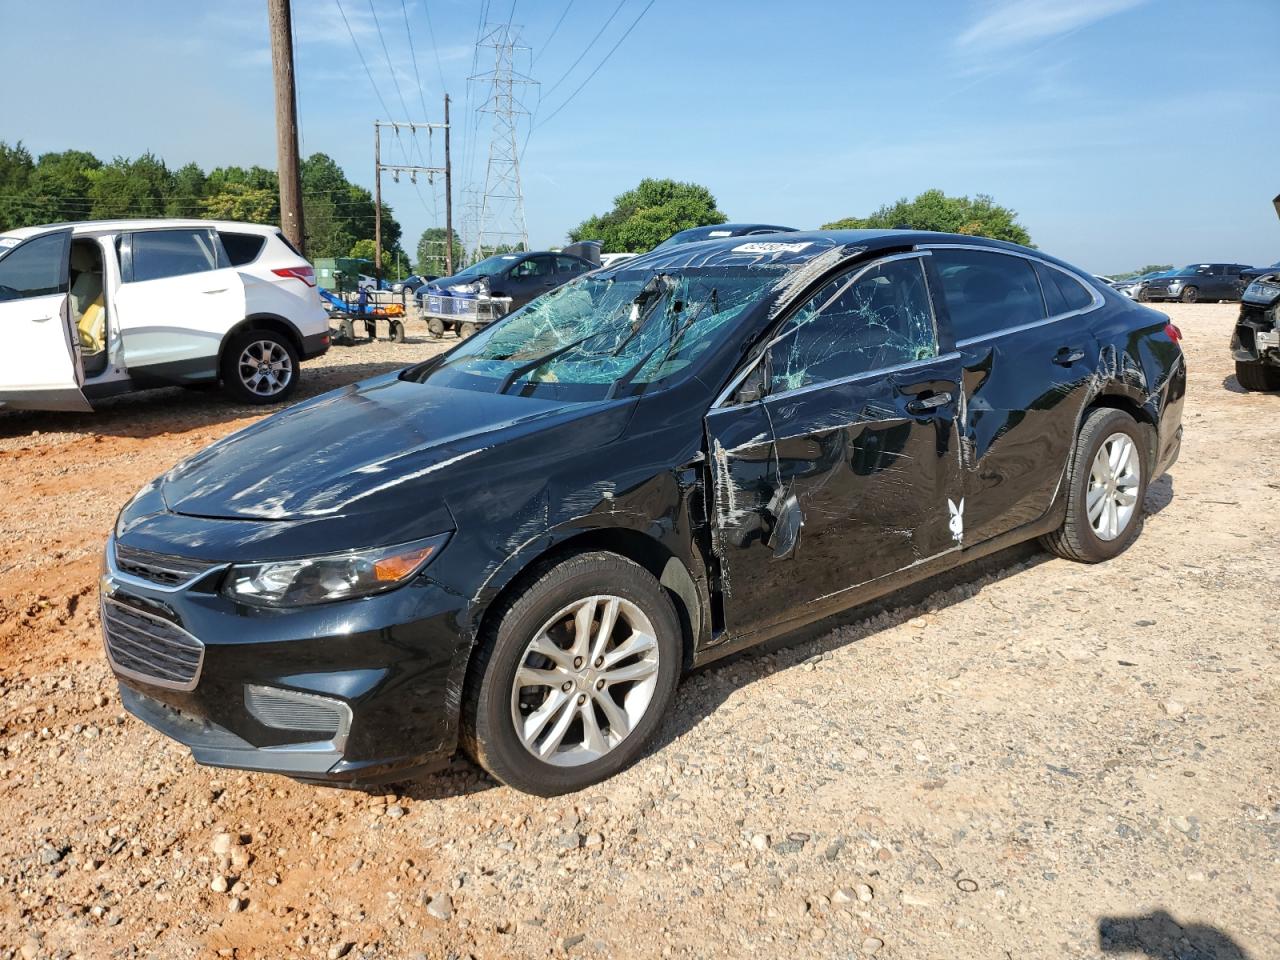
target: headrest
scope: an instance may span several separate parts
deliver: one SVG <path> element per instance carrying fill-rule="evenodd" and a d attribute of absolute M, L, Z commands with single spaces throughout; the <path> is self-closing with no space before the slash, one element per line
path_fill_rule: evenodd
<path fill-rule="evenodd" d="M 71 270 L 78 272 L 95 272 L 101 270 L 101 258 L 97 251 L 87 244 L 76 244 L 72 246 L 69 261 Z"/>

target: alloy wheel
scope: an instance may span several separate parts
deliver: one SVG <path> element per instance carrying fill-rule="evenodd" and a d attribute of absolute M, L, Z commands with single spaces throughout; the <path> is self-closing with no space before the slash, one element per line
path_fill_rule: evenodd
<path fill-rule="evenodd" d="M 288 386 L 293 376 L 292 361 L 282 345 L 272 340 L 257 340 L 246 345 L 239 358 L 237 368 L 242 383 L 253 394 L 266 397 L 278 394 Z"/>
<path fill-rule="evenodd" d="M 1091 464 L 1087 497 L 1087 513 L 1092 530 L 1100 540 L 1109 541 L 1116 539 L 1126 530 L 1136 509 L 1141 467 L 1136 444 L 1127 433 L 1117 432 L 1112 434 L 1101 444 Z"/>
<path fill-rule="evenodd" d="M 659 648 L 652 622 L 637 605 L 614 595 L 595 595 L 573 602 L 546 621 L 526 647 L 516 672 L 511 693 L 511 714 L 517 735 L 526 750 L 541 761 L 558 766 L 577 766 L 598 760 L 619 745 L 640 723 L 650 705 L 658 682 Z"/>

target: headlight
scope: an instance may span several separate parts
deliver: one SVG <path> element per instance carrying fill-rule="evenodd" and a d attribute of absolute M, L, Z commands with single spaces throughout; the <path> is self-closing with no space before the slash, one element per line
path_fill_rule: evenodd
<path fill-rule="evenodd" d="M 253 604 L 283 607 L 323 603 L 381 593 L 405 583 L 423 568 L 443 547 L 448 538 L 448 533 L 402 545 L 335 554 L 320 557 L 238 565 L 230 569 L 222 592 L 231 598 Z"/>
<path fill-rule="evenodd" d="M 481 277 L 474 281 L 455 285 L 448 287 L 449 291 L 454 293 L 469 294 L 478 294 L 487 292 L 488 288 L 487 278 Z"/>

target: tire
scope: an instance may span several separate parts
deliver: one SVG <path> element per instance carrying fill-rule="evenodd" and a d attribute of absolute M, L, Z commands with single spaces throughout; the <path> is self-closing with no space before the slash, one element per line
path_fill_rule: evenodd
<path fill-rule="evenodd" d="M 445 330 L 443 322 L 437 318 L 433 317 L 428 320 L 428 330 L 431 336 L 436 339 L 440 339 L 444 336 Z"/>
<path fill-rule="evenodd" d="M 1273 391 L 1280 390 L 1280 368 L 1274 367 L 1260 361 L 1236 361 L 1235 365 L 1237 382 L 1247 391 Z"/>
<path fill-rule="evenodd" d="M 464 750 L 493 777 L 519 790 L 540 796 L 553 796 L 582 789 L 618 773 L 644 753 L 672 703 L 682 667 L 683 648 L 678 617 L 670 600 L 655 578 L 638 564 L 613 553 L 591 551 L 534 569 L 526 585 L 494 612 L 473 654 L 463 698 L 461 739 Z M 609 603 L 616 613 L 605 658 L 631 643 L 638 651 L 594 672 L 601 659 L 590 660 Z M 573 623 L 590 622 L 581 665 L 573 659 Z M 516 673 L 524 666 L 542 671 L 536 675 L 554 682 L 516 688 Z M 650 671 L 641 679 L 606 682 L 610 670 Z M 537 639 L 555 644 L 558 662 L 537 653 L 530 648 Z M 589 710 L 602 751 L 590 749 L 586 721 Z M 528 747 L 517 729 L 517 714 L 534 732 Z M 576 608 L 589 604 L 589 621 L 578 616 Z M 545 719 L 539 728 L 534 717 L 540 709 Z M 613 705 L 610 713 L 601 705 L 605 697 Z M 615 741 L 615 726 L 627 728 Z M 633 630 L 635 622 L 653 630 Z"/>
<path fill-rule="evenodd" d="M 406 338 L 405 327 L 403 323 L 397 320 L 390 321 L 390 339 L 396 343 L 404 343 Z"/>
<path fill-rule="evenodd" d="M 462 322 L 458 328 L 458 335 L 460 339 L 467 339 L 474 335 L 477 331 L 478 327 L 475 323 L 469 322 Z"/>
<path fill-rule="evenodd" d="M 1199 296 L 1199 292 L 1197 288 L 1193 286 L 1188 286 L 1183 289 L 1179 298 L 1180 302 L 1190 304 L 1198 302 Z"/>
<path fill-rule="evenodd" d="M 250 329 L 235 335 L 225 348 L 220 366 L 221 381 L 225 393 L 235 402 L 253 405 L 273 404 L 286 400 L 296 389 L 300 377 L 298 351 L 289 337 L 269 329 Z M 257 359 L 257 367 L 251 373 L 250 364 Z"/>
<path fill-rule="evenodd" d="M 1149 302 L 1149 297 L 1145 290 L 1139 289 L 1135 295 L 1134 299 L 1135 299 L 1139 302 Z"/>
<path fill-rule="evenodd" d="M 1041 538 L 1043 545 L 1058 556 L 1079 562 L 1096 563 L 1108 560 L 1122 553 L 1139 536 L 1143 523 L 1143 504 L 1149 479 L 1149 469 L 1145 428 L 1124 412 L 1100 407 L 1088 413 L 1081 428 L 1072 454 L 1067 493 L 1067 510 L 1063 525 L 1057 530 Z M 1099 489 L 1094 481 L 1095 461 L 1104 445 L 1111 444 L 1120 436 L 1127 437 L 1132 446 L 1132 464 L 1138 474 L 1131 487 L 1122 480 L 1119 492 L 1134 498 L 1131 509 L 1113 535 L 1107 536 L 1108 502 L 1114 499 L 1105 486 L 1093 502 L 1102 501 L 1101 515 L 1095 519 L 1090 516 L 1090 495 Z M 1117 508 L 1117 514 L 1123 514 L 1123 508 Z"/>

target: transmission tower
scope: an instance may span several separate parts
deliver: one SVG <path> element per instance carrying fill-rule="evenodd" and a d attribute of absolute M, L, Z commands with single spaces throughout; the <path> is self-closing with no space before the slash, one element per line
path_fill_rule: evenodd
<path fill-rule="evenodd" d="M 528 52 L 529 48 L 519 43 L 519 28 L 507 23 L 489 29 L 477 46 L 493 50 L 494 67 L 492 71 L 472 76 L 469 80 L 488 85 L 487 96 L 477 109 L 478 113 L 492 114 L 493 120 L 484 186 L 474 233 L 474 254 L 477 259 L 502 244 L 528 249 L 528 237 L 523 204 L 516 130 L 519 117 L 528 115 L 528 111 L 516 95 L 516 89 L 538 82 L 515 70 L 516 51 Z"/>

